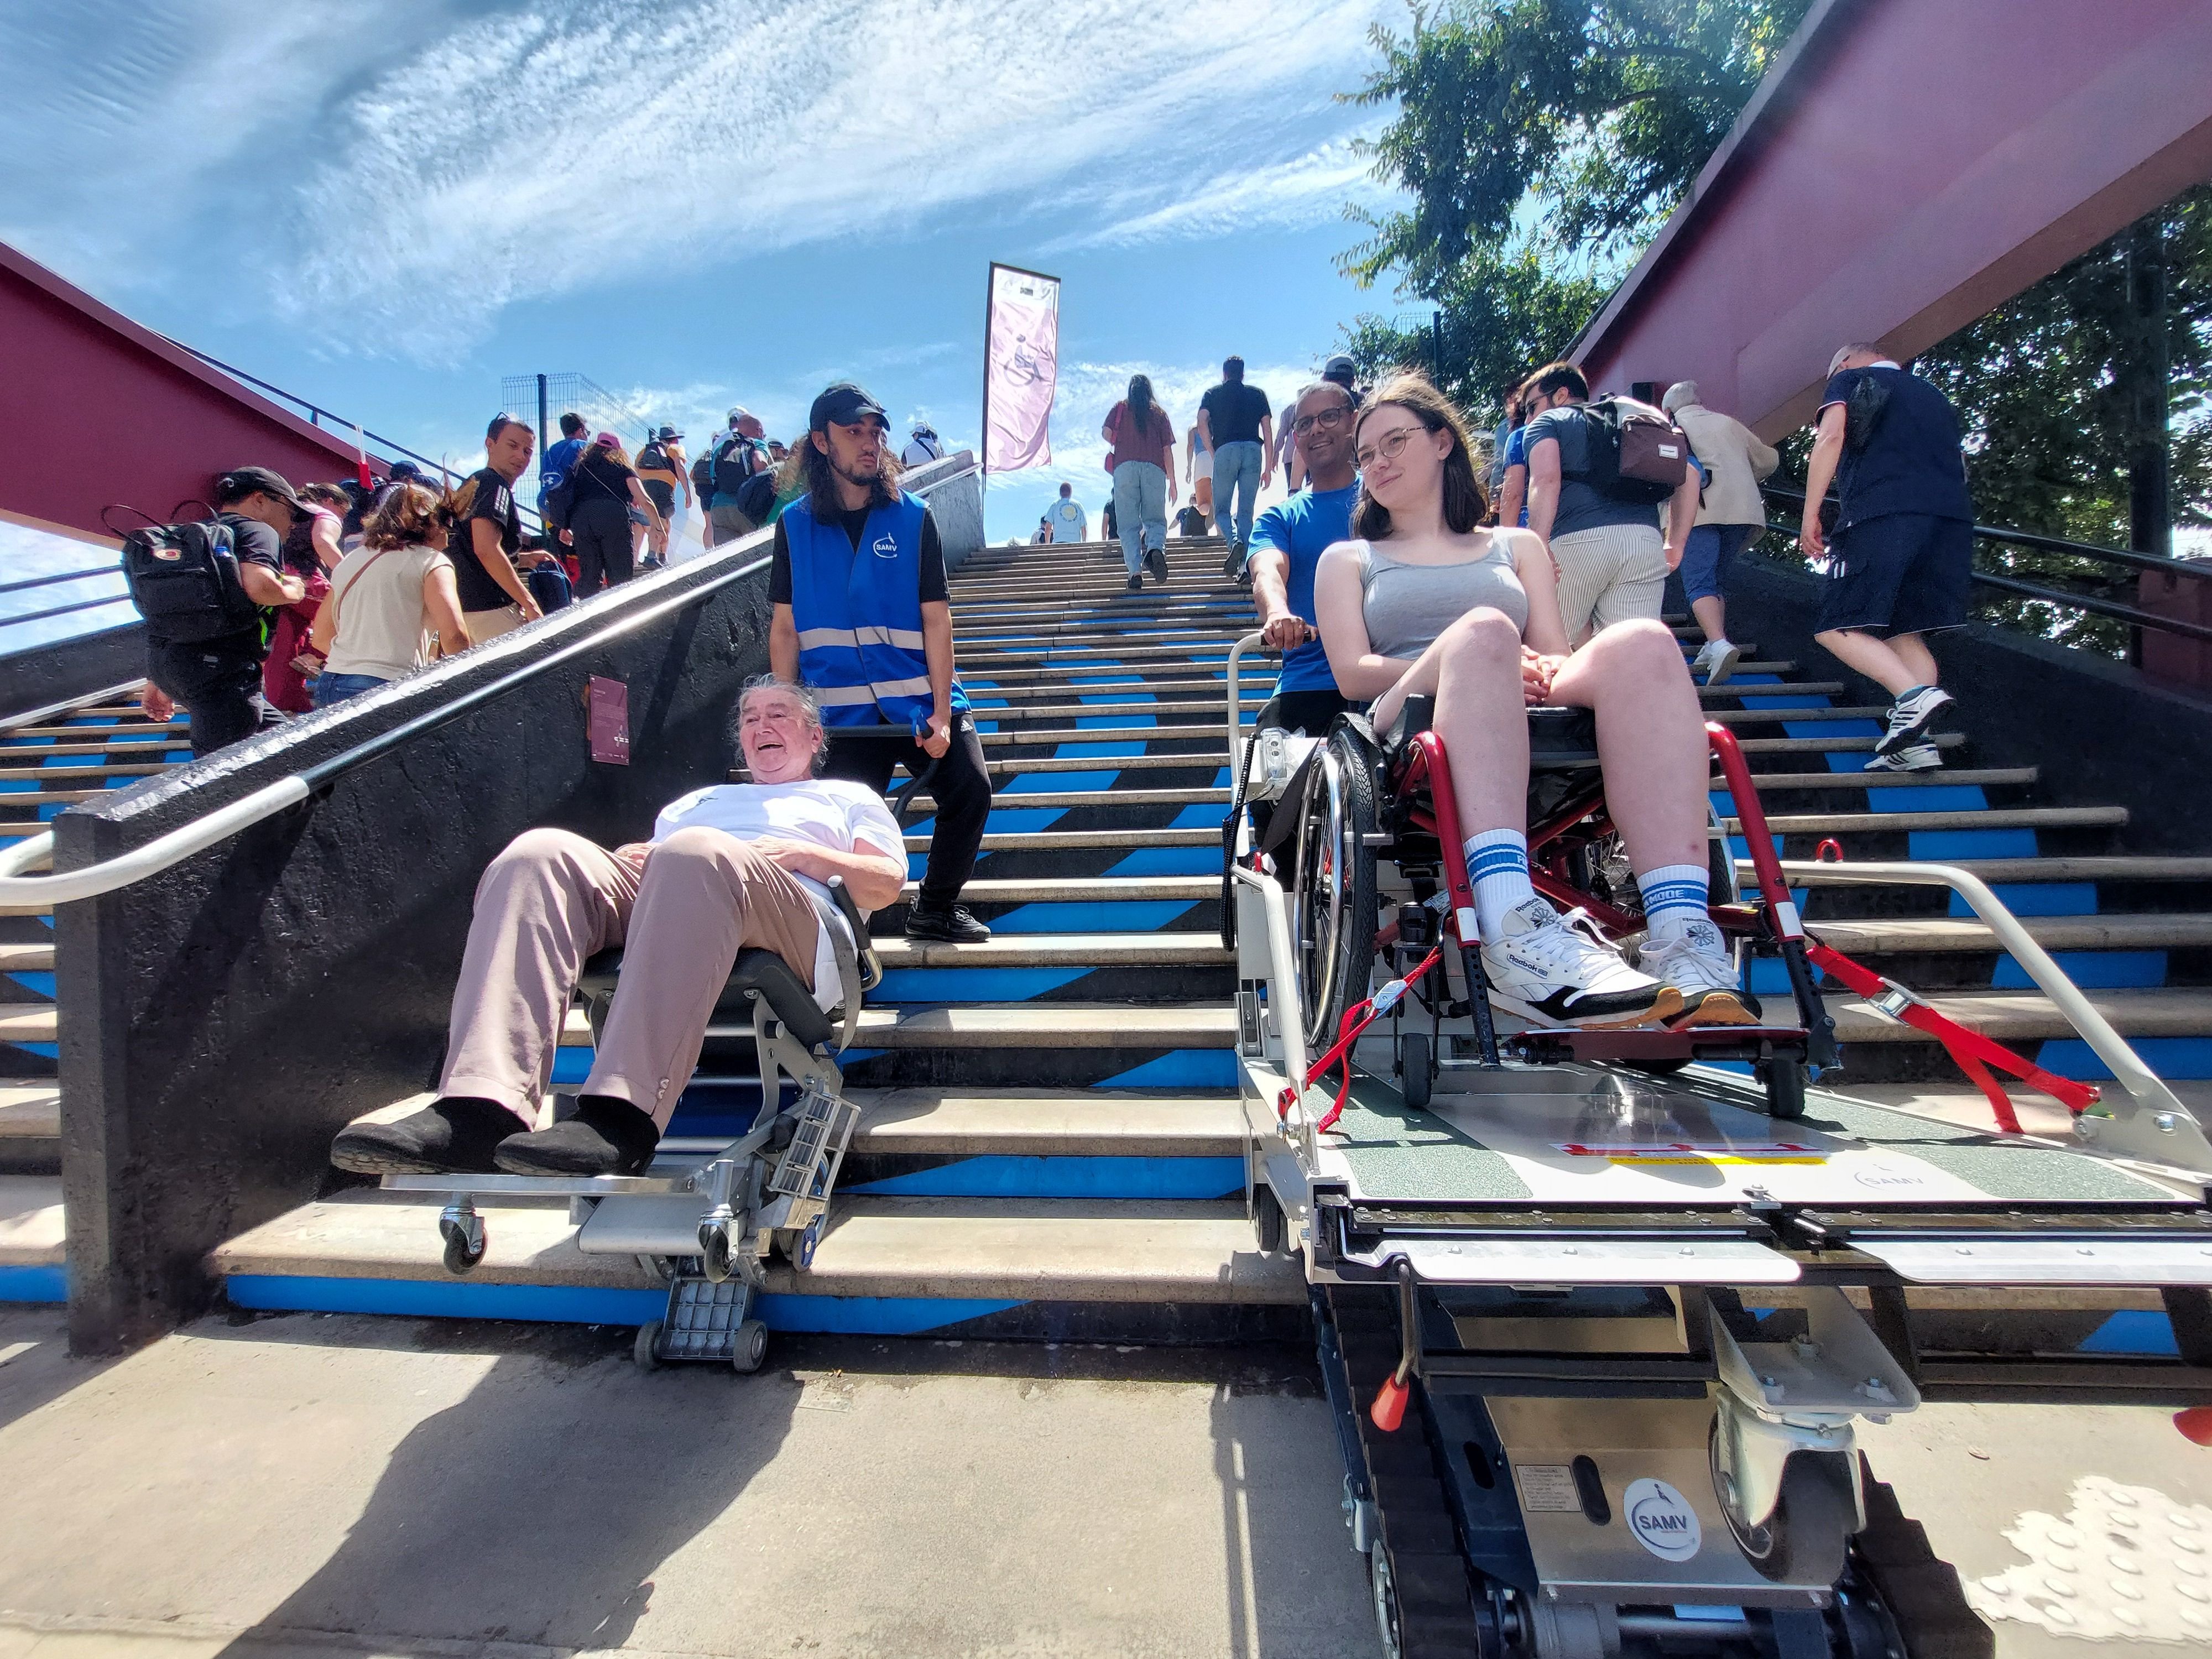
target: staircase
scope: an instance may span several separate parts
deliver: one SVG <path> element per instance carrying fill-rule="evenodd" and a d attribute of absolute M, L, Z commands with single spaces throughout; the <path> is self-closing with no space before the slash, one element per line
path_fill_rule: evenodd
<path fill-rule="evenodd" d="M 1170 585 L 1126 594 L 1119 550 L 1103 544 L 986 550 L 953 576 L 959 660 L 999 793 L 967 900 L 995 929 L 980 946 L 906 941 L 902 903 L 875 918 L 885 971 L 843 1065 L 865 1117 L 845 1167 L 836 1222 L 807 1272 L 779 1268 L 763 1315 L 777 1328 L 1122 1341 L 1239 1341 L 1303 1332 L 1306 1291 L 1294 1261 L 1258 1252 L 1243 1207 L 1243 1135 L 1234 1058 L 1233 963 L 1218 939 L 1218 826 L 1230 799 L 1223 696 L 1228 647 L 1253 625 L 1249 597 L 1219 574 L 1220 543 L 1171 543 Z M 1775 659 L 1748 662 L 1705 704 L 1743 738 L 1773 830 L 1793 858 L 1833 836 L 1851 859 L 1944 859 L 1984 874 L 2163 1073 L 2212 1077 L 2212 860 L 2118 854 L 2127 815 L 2118 808 L 2037 806 L 2035 769 L 1978 769 L 1954 738 L 1954 769 L 1932 777 L 1863 775 L 1881 711 L 1841 702 L 1842 685 Z M 663 1293 L 629 1259 L 584 1255 L 558 1203 L 486 1205 L 489 1255 L 465 1280 L 443 1271 L 432 1208 L 357 1187 L 337 1190 L 222 1246 L 215 1264 L 236 1305 L 629 1323 L 659 1316 Z M 1948 915 L 1940 890 L 1821 890 L 1805 900 L 1815 933 L 2060 1073 L 2094 1077 L 2097 1064 L 1970 915 Z M 169 763 L 159 739 L 83 737 L 85 723 L 125 721 L 128 711 L 92 708 L 9 735 L 43 763 L 8 778 L 45 812 L 64 804 L 56 772 Z M 1964 1086 L 1936 1047 L 1841 994 L 1830 999 L 1848 1053 L 1846 1079 Z M 716 1145 L 754 1109 L 744 1032 L 718 1028 L 670 1130 L 680 1140 Z M 11 920 L 21 1068 L 52 1064 L 51 951 L 41 921 Z M 574 1088 L 588 1071 L 590 1032 L 579 1008 L 567 1029 L 555 1084 Z M 933 805 L 913 805 L 907 842 L 918 874 Z M 15 1143 L 52 1169 L 51 1082 L 43 1133 Z M 1265 672 L 1246 686 L 1246 721 L 1268 695 Z M 58 1212 L 50 1174 L 32 1195 Z"/>
<path fill-rule="evenodd" d="M 60 1142 L 54 935 L 51 909 L 0 911 L 0 1300 L 63 1300 L 63 1219 L 59 1193 Z M 33 712 L 0 725 L 0 847 L 15 845 L 70 805 L 161 773 L 191 759 L 183 715 L 167 725 L 153 724 L 131 702 L 136 685 L 115 688 L 81 702 Z"/>

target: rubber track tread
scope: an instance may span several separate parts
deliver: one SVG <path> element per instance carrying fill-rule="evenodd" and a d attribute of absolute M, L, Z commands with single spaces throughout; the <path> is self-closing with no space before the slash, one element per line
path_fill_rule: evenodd
<path fill-rule="evenodd" d="M 1957 1569 L 1935 1554 L 1923 1525 L 1904 1515 L 1891 1486 L 1874 1480 L 1862 1456 L 1861 1471 L 1868 1524 L 1853 1540 L 1853 1554 L 1891 1613 L 1911 1659 L 1995 1659 L 1995 1634 L 1966 1602 Z"/>
<path fill-rule="evenodd" d="M 1381 1384 L 1394 1374 L 1401 1352 L 1395 1290 L 1330 1285 L 1325 1291 L 1358 1413 L 1358 1441 L 1397 1592 L 1403 1652 L 1407 1659 L 1482 1659 L 1465 1559 L 1421 1413 L 1411 1408 L 1400 1431 L 1385 1435 L 1366 1414 Z"/>

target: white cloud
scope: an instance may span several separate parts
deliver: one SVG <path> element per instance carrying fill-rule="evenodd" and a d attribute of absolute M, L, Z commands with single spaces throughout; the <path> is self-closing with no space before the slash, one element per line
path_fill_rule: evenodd
<path fill-rule="evenodd" d="M 1138 244 L 1237 232 L 1270 226 L 1304 227 L 1339 218 L 1348 200 L 1373 207 L 1395 196 L 1372 177 L 1372 159 L 1358 152 L 1358 140 L 1371 134 L 1357 134 L 1323 143 L 1290 161 L 1250 169 L 1233 168 L 1212 173 L 1195 194 L 1142 197 L 1134 192 L 1120 192 L 1111 205 L 1127 216 L 1097 230 L 1062 237 L 1044 250 Z"/>
<path fill-rule="evenodd" d="M 864 234 L 880 249 L 939 210 L 999 198 L 1030 214 L 1087 191 L 1102 165 L 1134 166 L 1190 176 L 1178 137 L 1231 125 L 1246 139 L 1275 111 L 1279 131 L 1294 131 L 1355 76 L 1365 27 L 1386 0 L 1210 0 L 1166 14 L 1127 0 L 716 0 L 678 14 L 637 0 L 565 1 L 465 25 L 382 74 L 341 104 L 325 161 L 307 178 L 299 257 L 278 278 L 277 305 L 303 320 L 344 314 L 433 354 L 474 337 L 502 306 L 687 264 Z M 1326 149 L 1260 176 L 1263 202 L 1311 201 L 1350 158 Z M 1212 231 L 1215 223 L 1155 203 L 1139 210 L 1135 235 Z M 1212 149 L 1212 166 L 1242 165 Z"/>

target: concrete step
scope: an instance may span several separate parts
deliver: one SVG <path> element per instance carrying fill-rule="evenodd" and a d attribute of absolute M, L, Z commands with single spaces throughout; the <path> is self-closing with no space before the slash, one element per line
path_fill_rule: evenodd
<path fill-rule="evenodd" d="M 60 1102 L 58 1085 L 51 1079 L 0 1084 L 0 1174 L 24 1176 L 57 1176 L 60 1169 Z"/>
<path fill-rule="evenodd" d="M 766 1289 L 787 1297 L 911 1300 L 1303 1305 L 1307 1293 L 1296 1257 L 1259 1254 L 1241 1202 L 1076 1202 L 1045 1200 L 937 1200 L 850 1196 L 839 1200 L 809 1269 L 772 1266 Z M 224 1279 L 453 1280 L 442 1267 L 435 1205 L 398 1201 L 403 1195 L 363 1190 L 306 1205 L 252 1230 L 211 1252 L 209 1265 Z M 489 1238 L 485 1260 L 456 1288 L 514 1285 L 659 1289 L 635 1257 L 586 1255 L 577 1248 L 565 1206 L 478 1201 Z"/>
<path fill-rule="evenodd" d="M 1241 1156 L 1246 1146 L 1243 1104 L 1232 1094 L 1158 1096 L 1103 1091 L 1041 1092 L 1017 1091 L 915 1089 L 851 1091 L 863 1114 L 852 1146 L 857 1154 L 942 1156 L 1185 1158 Z"/>
<path fill-rule="evenodd" d="M 868 1048 L 1231 1048 L 1236 1038 L 1235 1009 L 1224 1004 L 1170 1007 L 1057 1001 L 1050 1004 L 981 1004 L 939 1007 L 921 1005 L 870 1007 L 863 1012 L 854 1045 Z M 559 1040 L 562 1047 L 590 1047 L 593 1039 L 583 1008 L 570 1007 Z M 750 1026 L 733 1021 L 709 1025 L 709 1037 L 727 1040 L 750 1036 Z"/>
<path fill-rule="evenodd" d="M 1200 902 L 1219 898 L 1219 879 L 1211 876 L 1184 877 L 1055 878 L 1025 879 L 975 879 L 968 883 L 962 896 L 969 904 L 1006 905 L 1045 902 Z M 911 881 L 903 890 L 901 902 L 911 902 L 918 889 Z"/>
<path fill-rule="evenodd" d="M 993 721 L 1000 726 L 1073 719 L 1101 719 L 1119 716 L 1176 716 L 1187 720 L 1216 719 L 1226 722 L 1226 693 L 1217 685 L 1213 696 L 1202 700 L 1100 702 L 1066 702 L 1000 706 L 978 705 L 973 712 L 977 721 Z M 1256 712 L 1272 695 L 1267 684 L 1249 684 L 1240 688 L 1240 703 L 1247 712 Z M 1110 693 L 1115 688 L 1104 687 L 1100 694 Z"/>
<path fill-rule="evenodd" d="M 1107 848 L 1133 850 L 1152 848 L 1220 846 L 1221 837 L 1218 828 L 1146 830 L 1128 829 L 1063 831 L 989 832 L 981 839 L 983 851 L 1042 851 Z M 928 836 L 907 836 L 903 840 L 908 853 L 927 853 L 931 843 Z"/>
<path fill-rule="evenodd" d="M 0 1042 L 16 1043 L 52 1043 L 58 1042 L 57 1009 L 52 1004 L 22 1007 L 17 1012 L 0 1012 Z M 18 1005 L 0 1005 L 0 1010 L 16 1009 Z"/>
<path fill-rule="evenodd" d="M 54 970 L 54 945 L 49 942 L 41 944 L 0 943 L 0 973 L 49 972 Z"/>
<path fill-rule="evenodd" d="M 2057 829 L 2118 828 L 2130 822 L 2127 808 L 2096 807 L 1994 809 L 1958 811 L 1769 815 L 1766 824 L 1772 833 L 1842 836 L 1874 833 L 1899 833 L 1917 830 L 2027 828 Z M 1741 833 L 1741 820 L 1728 817 L 1722 821 L 1729 834 Z"/>
<path fill-rule="evenodd" d="M 1762 795 L 1771 792 L 1911 788 L 1942 787 L 2027 787 L 2037 781 L 2039 773 L 2036 767 L 1942 769 L 1913 773 L 1814 772 L 1784 773 L 1753 772 L 1753 784 Z M 1725 780 L 1715 772 L 1714 788 L 1725 788 Z"/>
<path fill-rule="evenodd" d="M 59 1299 L 59 1277 L 65 1256 L 61 1182 L 58 1174 L 34 1175 L 0 1174 L 0 1301 Z"/>
<path fill-rule="evenodd" d="M 1080 726 L 1033 726 L 1013 721 L 1011 729 L 978 733 L 985 748 L 1024 747 L 1031 749 L 1078 744 L 1116 746 L 1176 744 L 1188 750 L 1215 755 L 1219 764 L 1227 764 L 1225 703 L 1214 708 L 1212 720 L 1188 720 L 1176 724 Z M 1112 757 L 1103 757 L 1093 763 L 1101 766 L 1111 763 Z M 1257 711 L 1248 705 L 1246 725 Z"/>
<path fill-rule="evenodd" d="M 1876 735 L 1838 735 L 1813 738 L 1799 737 L 1769 738 L 1750 737 L 1738 738 L 1738 746 L 1745 755 L 1798 755 L 1820 753 L 1870 753 L 1881 738 Z M 1962 733 L 1947 732 L 1937 734 L 1932 740 L 1939 749 L 1950 750 L 1962 746 L 1967 741 Z"/>
<path fill-rule="evenodd" d="M 955 944 L 892 937 L 878 939 L 876 948 L 885 969 L 915 967 L 963 968 L 1041 967 L 1216 966 L 1234 963 L 1234 953 L 1221 945 L 1217 933 L 1006 933 L 977 944 Z"/>
<path fill-rule="evenodd" d="M 189 721 L 181 718 L 161 726 L 143 720 L 116 722 L 112 725 L 45 725 L 15 727 L 0 733 L 0 753 L 9 746 L 27 744 L 26 740 L 52 738 L 63 742 L 90 740 L 109 737 L 127 740 L 148 740 L 164 736 L 180 747 L 189 743 Z"/>
<path fill-rule="evenodd" d="M 2007 884 L 2106 882 L 2116 883 L 2212 883 L 2212 858 L 2147 855 L 2073 856 L 1986 860 L 1947 860 L 1939 861 L 1967 872 L 1992 884 Z M 1747 879 L 1753 872 L 1749 860 L 1738 860 L 1739 875 Z M 1813 891 L 1849 890 L 1814 888 Z"/>
<path fill-rule="evenodd" d="M 994 777 L 1016 778 L 1032 775 L 1045 777 L 1065 773 L 1127 772 L 1164 769 L 1200 770 L 1225 765 L 1225 755 L 1163 754 L 1110 757 L 1039 757 L 988 760 L 986 768 Z M 1008 804 L 1027 799 L 1033 792 L 1039 799 L 1058 799 L 1052 790 L 1000 793 Z"/>
<path fill-rule="evenodd" d="M 1953 993 L 1926 999 L 1939 1012 L 1996 1041 L 2009 1043 L 2075 1036 L 2075 1031 L 2047 1000 L 2035 992 L 1991 992 Z M 2086 994 L 2090 1001 L 2124 1037 L 2191 1036 L 2212 1034 L 2212 989 L 2095 990 Z M 1912 1027 L 1890 1021 L 1863 1001 L 1830 994 L 1826 1000 L 1841 1042 L 1879 1044 L 1933 1043 L 1935 1040 Z"/>
<path fill-rule="evenodd" d="M 1068 808 L 1084 807 L 1146 810 L 1199 805 L 1217 805 L 1226 810 L 1232 798 L 1230 789 L 1206 787 L 1169 788 L 1128 788 L 1098 790 L 1042 791 L 999 794 L 994 798 L 1000 806 L 1011 808 L 1033 804 L 1040 807 Z M 917 796 L 913 805 L 916 811 L 933 812 L 937 807 L 932 796 Z"/>
<path fill-rule="evenodd" d="M 130 763 L 105 767 L 85 765 L 27 767 L 0 767 L 0 781 L 64 781 L 76 779 L 135 778 L 159 775 L 172 769 L 181 762 L 165 764 Z"/>
<path fill-rule="evenodd" d="M 2021 921 L 2034 941 L 2050 951 L 2202 948 L 2212 945 L 2212 914 L 2187 913 L 2027 917 Z M 1814 936 L 1847 954 L 1996 951 L 2000 948 L 1988 926 L 1978 920 L 1944 917 L 1906 917 L 1844 921 L 1808 920 L 1807 927 Z"/>

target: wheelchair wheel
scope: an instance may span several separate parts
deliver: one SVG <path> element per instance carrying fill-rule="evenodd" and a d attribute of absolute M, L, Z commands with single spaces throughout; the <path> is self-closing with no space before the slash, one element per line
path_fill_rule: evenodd
<path fill-rule="evenodd" d="M 1297 835 L 1291 923 L 1309 1048 L 1316 1054 L 1334 1043 L 1343 1013 L 1365 993 L 1372 966 L 1376 913 L 1375 858 L 1367 841 L 1376 823 L 1372 775 L 1354 742 L 1340 732 L 1329 738 L 1303 805 Z"/>
<path fill-rule="evenodd" d="M 1432 1074 L 1431 1041 L 1429 1033 L 1420 1032 L 1405 1034 L 1400 1044 L 1400 1090 L 1404 1104 L 1413 1110 L 1426 1109 L 1431 1097 Z"/>
<path fill-rule="evenodd" d="M 1765 1091 L 1768 1112 L 1771 1118 L 1786 1121 L 1802 1118 L 1806 1108 L 1806 1076 L 1803 1064 L 1790 1055 L 1778 1055 L 1770 1060 L 1754 1063 L 1753 1074 Z"/>

